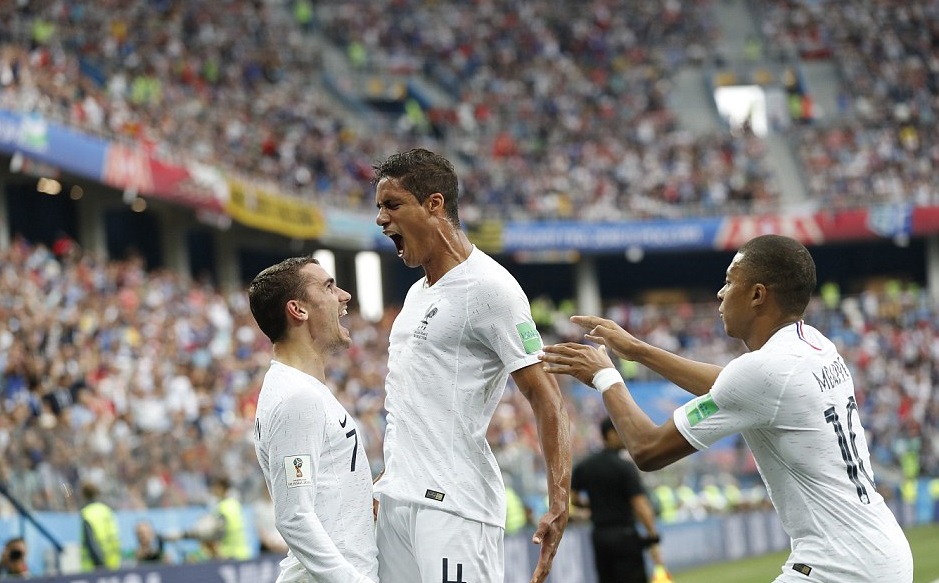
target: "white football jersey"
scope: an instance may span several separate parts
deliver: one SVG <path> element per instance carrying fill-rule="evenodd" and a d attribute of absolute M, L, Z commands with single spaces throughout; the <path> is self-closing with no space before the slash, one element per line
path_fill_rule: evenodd
<path fill-rule="evenodd" d="M 482 522 L 504 527 L 505 495 L 500 469 L 486 439 L 487 428 L 511 372 L 536 363 L 543 344 L 532 320 L 529 303 L 520 286 L 507 270 L 486 254 L 475 248 L 469 257 L 428 288 L 422 279 L 413 285 L 391 329 L 386 394 L 387 425 L 384 443 L 385 472 L 374 488 L 377 493 L 398 500 L 427 505 Z"/>
<path fill-rule="evenodd" d="M 288 556 L 282 561 L 278 583 L 370 583 L 378 581 L 377 549 L 373 524 L 371 471 L 356 423 L 327 387 L 314 377 L 273 360 L 263 382 L 257 408 L 255 430 L 255 450 L 274 504 L 276 526 L 289 546 Z"/>
<path fill-rule="evenodd" d="M 707 448 L 724 437 L 740 432 L 749 446 L 785 530 L 792 539 L 792 552 L 783 569 L 785 577 L 801 573 L 806 581 L 832 581 L 909 583 L 912 579 L 912 557 L 907 539 L 875 486 L 869 452 L 856 401 L 851 373 L 833 343 L 813 328 L 799 321 L 777 331 L 761 349 L 737 357 L 721 372 L 709 393 L 693 400 L 675 411 L 673 417 L 680 432 L 698 450 Z"/>

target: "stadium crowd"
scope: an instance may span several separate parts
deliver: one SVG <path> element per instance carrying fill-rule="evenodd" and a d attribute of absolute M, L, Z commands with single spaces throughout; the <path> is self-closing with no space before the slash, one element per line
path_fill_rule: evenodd
<path fill-rule="evenodd" d="M 454 152 L 463 168 L 465 220 L 470 224 L 488 219 L 601 219 L 694 216 L 773 211 L 780 196 L 766 166 L 766 146 L 756 136 L 723 132 L 699 137 L 681 129 L 668 105 L 669 73 L 681 64 L 702 61 L 716 33 L 705 3 L 680 0 L 626 12 L 619 0 L 594 3 L 591 9 L 573 15 L 548 1 L 521 4 L 505 0 L 477 5 L 395 2 L 396 19 L 383 18 L 384 3 L 354 2 L 316 5 L 315 18 L 292 3 L 238 1 L 194 4 L 170 1 L 103 2 L 80 6 L 47 0 L 0 6 L 0 107 L 20 112 L 36 112 L 99 135 L 135 142 L 165 155 L 215 165 L 230 174 L 244 173 L 326 206 L 371 208 L 368 185 L 370 163 L 387 152 L 420 143 Z M 368 65 L 370 55 L 387 54 L 390 74 L 404 60 L 452 94 L 453 105 L 427 110 L 423 126 L 370 123 L 364 131 L 349 121 L 350 113 L 334 103 L 322 80 L 322 52 L 312 36 L 321 34 L 347 50 L 358 45 Z"/>
<path fill-rule="evenodd" d="M 787 56 L 808 59 L 832 58 L 840 77 L 840 109 L 829 124 L 800 129 L 794 133 L 799 157 L 807 171 L 810 196 L 820 208 L 841 209 L 862 205 L 909 203 L 919 205 L 939 205 L 939 189 L 932 178 L 932 169 L 939 160 L 939 138 L 936 119 L 939 114 L 939 70 L 936 66 L 939 6 L 934 2 L 913 3 L 891 2 L 846 2 L 794 0 L 786 2 L 759 2 L 758 6 L 767 42 Z"/>
<path fill-rule="evenodd" d="M 47 0 L 0 5 L 0 107 L 19 112 L 37 112 L 95 134 L 132 141 L 166 156 L 212 164 L 230 175 L 244 174 L 327 207 L 372 208 L 368 185 L 370 163 L 388 152 L 420 144 L 458 154 L 464 186 L 464 220 L 470 225 L 489 219 L 571 219 L 598 220 L 771 213 L 782 204 L 763 140 L 746 132 L 694 135 L 680 128 L 670 104 L 671 74 L 683 65 L 701 65 L 719 57 L 719 29 L 709 3 L 682 0 L 639 6 L 619 0 L 594 1 L 588 10 L 571 11 L 556 3 L 501 0 L 470 4 L 401 1 L 188 3 L 169 0 L 71 4 Z M 814 204 L 821 209 L 841 209 L 876 203 L 938 204 L 939 195 L 929 173 L 937 161 L 934 4 L 793 1 L 754 3 L 766 56 L 783 60 L 832 59 L 843 87 L 840 108 L 822 124 L 799 124 L 789 130 Z M 453 104 L 415 112 L 408 124 L 378 123 L 380 116 L 368 117 L 367 129 L 356 123 L 323 82 L 323 41 L 345 50 L 350 71 L 422 75 L 450 95 Z"/>
<path fill-rule="evenodd" d="M 256 499 L 262 488 L 251 439 L 256 399 L 271 349 L 252 321 L 243 291 L 226 294 L 203 282 L 191 282 L 167 271 L 147 272 L 139 259 L 103 261 L 74 246 L 60 253 L 17 237 L 0 262 L 0 484 L 31 510 L 76 511 L 76 489 L 83 480 L 99 483 L 116 509 L 136 509 L 203 504 L 211 477 L 223 475 L 238 489 L 246 503 Z M 921 289 L 896 283 L 842 299 L 829 284 L 812 304 L 809 319 L 839 343 L 855 378 L 859 405 L 882 486 L 896 487 L 903 476 L 939 475 L 939 400 L 932 388 L 939 378 L 939 313 Z M 387 339 L 394 307 L 378 322 L 369 322 L 352 313 L 347 320 L 354 346 L 336 358 L 328 373 L 342 403 L 359 418 L 373 472 L 382 469 L 383 402 Z M 635 333 L 688 356 L 726 363 L 743 348 L 724 337 L 713 303 L 661 306 L 612 303 L 606 312 Z M 490 426 L 489 440 L 506 472 L 506 480 L 529 501 L 544 496 L 534 421 L 522 395 L 510 384 Z M 575 460 L 597 445 L 596 424 L 605 413 L 592 391 L 562 379 L 572 430 Z M 649 475 L 651 479 L 707 486 L 732 474 L 745 483 L 755 470 L 743 447 L 725 462 L 695 457 L 676 474 Z M 540 322 L 546 341 L 575 338 L 563 313 L 547 311 L 560 325 Z M 625 367 L 628 379 L 649 379 Z M 10 513 L 7 501 L 0 501 L 0 508 Z"/>

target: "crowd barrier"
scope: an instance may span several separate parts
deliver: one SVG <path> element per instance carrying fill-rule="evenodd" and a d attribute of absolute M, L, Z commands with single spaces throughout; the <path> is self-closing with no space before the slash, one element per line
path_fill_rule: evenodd
<path fill-rule="evenodd" d="M 677 572 L 705 564 L 743 558 L 788 549 L 789 540 L 773 510 L 711 517 L 701 520 L 661 526 L 663 556 L 670 570 Z M 263 555 L 244 562 L 221 561 L 130 567 L 117 571 L 38 577 L 30 578 L 36 583 L 273 583 L 277 576 L 280 556 Z M 589 524 L 572 524 L 566 532 L 555 559 L 549 583 L 596 583 L 593 562 Z M 537 561 L 540 547 L 531 542 L 532 530 L 527 530 L 507 537 L 505 543 L 505 583 L 527 583 Z M 205 511 L 197 508 L 156 510 L 145 514 L 159 528 L 183 526 Z M 77 537 L 77 517 L 73 515 L 39 513 L 39 520 L 54 532 L 60 533 L 74 549 L 74 539 L 69 539 L 73 531 Z M 903 526 L 926 522 L 937 522 L 936 508 L 927 516 L 908 504 L 892 508 Z M 38 560 L 32 573 L 43 573 L 42 557 L 48 546 L 27 531 L 31 562 Z M 141 517 L 140 513 L 119 513 L 122 530 L 122 541 L 133 532 L 123 525 L 131 525 Z M 10 535 L 10 527 L 15 525 L 17 518 L 0 520 L 0 534 Z M 246 518 L 251 519 L 250 512 L 246 510 Z"/>

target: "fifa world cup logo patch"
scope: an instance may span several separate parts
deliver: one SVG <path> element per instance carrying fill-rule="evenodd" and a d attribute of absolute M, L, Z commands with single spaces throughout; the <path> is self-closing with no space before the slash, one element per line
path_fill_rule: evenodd
<path fill-rule="evenodd" d="M 438 312 L 438 307 L 431 306 L 427 311 L 419 326 L 413 331 L 412 336 L 420 340 L 428 340 L 427 328 L 429 325 L 430 321 Z"/>
<path fill-rule="evenodd" d="M 287 488 L 293 488 L 313 485 L 312 476 L 306 476 L 303 468 L 312 468 L 312 464 L 311 456 L 307 454 L 296 454 L 283 457 L 283 462 L 285 471 L 284 476 Z"/>

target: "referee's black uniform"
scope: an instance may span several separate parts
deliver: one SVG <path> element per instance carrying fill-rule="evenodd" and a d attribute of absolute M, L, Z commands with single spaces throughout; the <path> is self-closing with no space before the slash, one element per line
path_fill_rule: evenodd
<path fill-rule="evenodd" d="M 626 450 L 608 448 L 590 455 L 574 467 L 572 474 L 572 489 L 588 494 L 593 527 L 592 540 L 599 583 L 648 583 L 643 553 L 643 542 L 636 528 L 636 520 L 632 507 L 632 497 L 646 494 L 635 465 L 624 457 Z"/>

